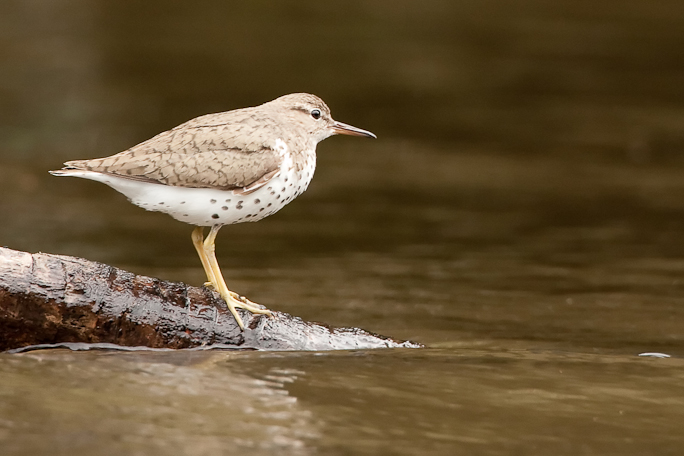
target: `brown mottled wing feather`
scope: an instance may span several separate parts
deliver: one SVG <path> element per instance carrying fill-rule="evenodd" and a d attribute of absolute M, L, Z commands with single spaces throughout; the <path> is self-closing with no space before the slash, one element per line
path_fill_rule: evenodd
<path fill-rule="evenodd" d="M 64 164 L 68 168 L 83 169 L 168 185 L 199 188 L 214 187 L 228 189 L 243 188 L 271 178 L 279 169 L 282 158 L 265 136 L 264 124 L 271 123 L 261 118 L 259 123 L 252 116 L 252 108 L 238 110 L 199 117 L 168 131 L 162 133 L 121 153 L 100 159 L 71 161 Z"/>

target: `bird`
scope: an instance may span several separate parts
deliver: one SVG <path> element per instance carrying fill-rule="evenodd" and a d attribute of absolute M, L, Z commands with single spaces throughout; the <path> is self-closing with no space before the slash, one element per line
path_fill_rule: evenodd
<path fill-rule="evenodd" d="M 195 226 L 191 238 L 208 280 L 205 285 L 217 291 L 243 331 L 245 327 L 237 307 L 255 314 L 271 315 L 271 311 L 228 289 L 215 255 L 216 236 L 222 226 L 246 222 L 256 222 L 277 212 L 306 190 L 313 177 L 316 166 L 316 147 L 319 142 L 335 134 L 377 138 L 372 132 L 333 120 L 329 108 L 321 98 L 307 93 L 291 93 L 257 106 L 204 115 L 188 121 L 117 154 L 102 158 L 67 161 L 62 169 L 49 171 L 52 175 L 84 178 L 103 183 L 123 194 L 134 204 L 146 210 L 166 213 L 175 219 Z"/>

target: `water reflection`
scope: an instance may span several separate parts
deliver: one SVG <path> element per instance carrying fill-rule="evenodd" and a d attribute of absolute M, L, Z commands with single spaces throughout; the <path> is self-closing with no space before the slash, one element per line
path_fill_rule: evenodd
<path fill-rule="evenodd" d="M 376 454 L 390 450 L 396 454 L 450 454 L 461 451 L 467 454 L 481 451 L 505 454 L 513 449 L 524 454 L 574 452 L 585 441 L 590 448 L 619 448 L 623 451 L 648 451 L 652 444 L 660 450 L 674 448 L 680 440 L 674 425 L 659 413 L 669 414 L 671 404 L 681 402 L 670 376 L 681 368 L 681 359 L 673 363 L 635 362 L 629 357 L 571 353 L 545 350 L 471 349 L 462 347 L 459 353 L 449 350 L 440 350 L 345 354 L 333 353 L 305 361 L 309 378 L 305 385 L 296 382 L 289 386 L 290 392 L 300 398 L 302 405 L 325 417 L 325 433 L 317 446 L 325 451 L 343 453 L 345 449 L 364 454 Z M 290 356 L 286 363 L 300 362 Z"/>
<path fill-rule="evenodd" d="M 532 351 L 521 342 L 485 341 L 442 344 L 442 348 L 310 353 L 206 352 L 183 351 L 142 353 L 49 351 L 0 356 L 0 376 L 4 382 L 0 397 L 0 440 L 5 454 L 166 454 L 214 455 L 245 451 L 255 454 L 450 454 L 455 451 L 504 453 L 514 448 L 521 452 L 572 453 L 583 445 L 594 450 L 610 448 L 623 454 L 666 453 L 682 444 L 678 426 L 684 416 L 684 401 L 679 394 L 683 364 L 681 359 L 642 358 L 545 348 L 542 343 Z"/>
<path fill-rule="evenodd" d="M 300 407 L 296 398 L 288 394 L 284 386 L 298 379 L 299 371 L 275 366 L 258 379 L 234 372 L 230 365 L 231 354 L 202 354 L 187 352 L 176 354 L 73 353 L 58 351 L 48 351 L 0 358 L 0 375 L 3 381 L 0 415 L 4 416 L 0 436 L 4 454 L 173 454 L 208 455 L 247 450 L 251 454 L 273 454 L 283 451 L 289 454 L 310 454 L 309 440 L 318 437 L 319 429 L 310 412 Z"/>

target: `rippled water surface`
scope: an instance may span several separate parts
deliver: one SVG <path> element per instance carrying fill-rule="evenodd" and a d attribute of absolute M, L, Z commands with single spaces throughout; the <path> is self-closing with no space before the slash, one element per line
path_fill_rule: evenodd
<path fill-rule="evenodd" d="M 71 352 L 60 350 L 0 355 L 0 446 L 2 455 L 437 454 L 681 454 L 684 449 L 684 155 L 684 10 L 679 2 L 622 2 L 614 7 L 572 1 L 384 2 L 316 3 L 110 2 L 68 0 L 61 2 L 6 1 L 0 8 L 0 243 L 14 249 L 81 256 L 148 275 L 200 285 L 205 279 L 189 238 L 191 227 L 130 205 L 121 195 L 97 183 L 48 176 L 66 160 L 110 155 L 200 114 L 254 105 L 293 91 L 315 92 L 328 102 L 336 119 L 376 132 L 378 141 L 337 136 L 319 145 L 317 173 L 309 190 L 277 215 L 257 223 L 222 228 L 217 253 L 229 285 L 252 300 L 309 320 L 360 328 L 426 344 L 426 349 L 311 353 L 216 352 Z M 671 358 L 638 357 L 645 352 L 665 353 Z"/>

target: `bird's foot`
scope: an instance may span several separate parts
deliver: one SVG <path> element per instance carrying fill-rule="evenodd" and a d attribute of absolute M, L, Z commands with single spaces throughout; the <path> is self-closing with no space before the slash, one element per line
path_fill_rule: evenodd
<path fill-rule="evenodd" d="M 251 301 L 245 297 L 238 294 L 234 292 L 229 290 L 229 297 L 233 302 L 235 307 L 243 308 L 244 309 L 257 314 L 272 315 L 270 310 L 259 307 L 259 305 Z"/>
<path fill-rule="evenodd" d="M 232 291 L 226 289 L 227 293 L 221 293 L 222 297 L 236 321 L 239 327 L 244 331 L 244 324 L 236 309 L 237 308 L 241 308 L 255 314 L 271 315 L 271 311 L 267 309 L 263 309 L 259 307 L 254 303 Z"/>
<path fill-rule="evenodd" d="M 272 315 L 270 310 L 262 308 L 257 304 L 233 291 L 225 289 L 221 293 L 221 287 L 211 282 L 206 282 L 204 286 L 219 293 L 225 302 L 228 308 L 237 321 L 239 327 L 244 331 L 244 324 L 240 316 L 236 310 L 238 308 L 244 309 L 254 314 L 261 314 L 269 316 Z"/>

